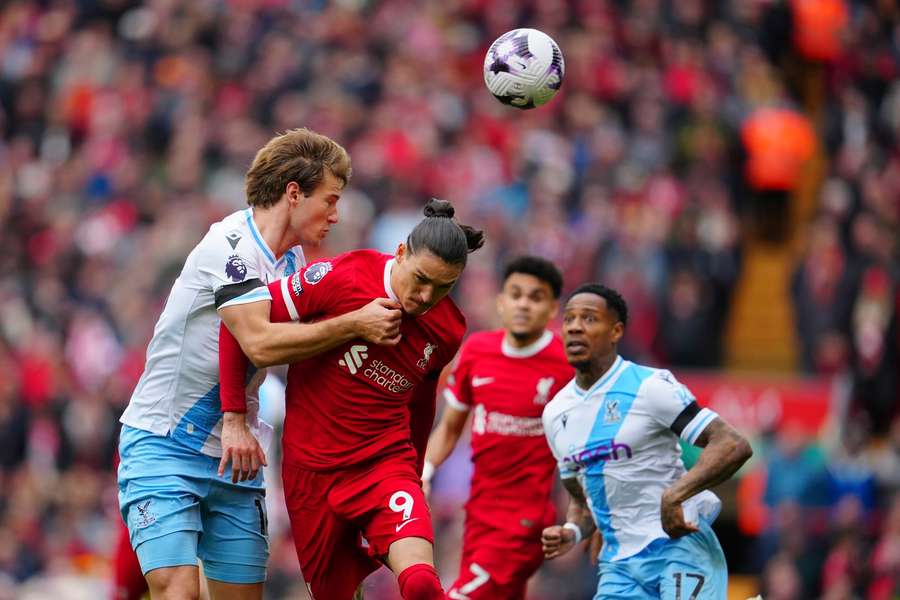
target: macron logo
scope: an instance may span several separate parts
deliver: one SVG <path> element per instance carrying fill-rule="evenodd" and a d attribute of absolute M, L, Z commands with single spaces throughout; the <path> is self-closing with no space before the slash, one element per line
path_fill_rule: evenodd
<path fill-rule="evenodd" d="M 348 369 L 351 374 L 356 374 L 358 370 L 362 365 L 367 356 L 368 347 L 364 345 L 353 345 L 344 355 L 343 359 L 339 360 L 339 365 Z"/>

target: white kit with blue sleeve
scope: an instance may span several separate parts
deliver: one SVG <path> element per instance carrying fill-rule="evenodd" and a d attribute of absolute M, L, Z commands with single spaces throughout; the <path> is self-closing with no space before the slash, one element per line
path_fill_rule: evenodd
<path fill-rule="evenodd" d="M 277 259 L 265 242 L 254 222 L 252 208 L 235 212 L 213 226 L 188 257 L 173 286 L 148 348 L 145 369 L 121 418 L 119 482 L 120 507 L 143 570 L 196 563 L 198 557 L 204 560 L 205 573 L 212 578 L 231 583 L 255 583 L 264 580 L 268 546 L 262 471 L 252 480 L 232 484 L 230 471 L 220 478 L 217 471 L 221 448 L 222 415 L 219 394 L 218 342 L 220 321 L 218 309 L 240 304 L 271 300 L 267 283 L 287 276 L 306 264 L 302 250 L 298 245 Z M 269 446 L 272 428 L 258 418 L 258 390 L 266 371 L 249 368 L 247 387 L 247 424 L 265 450 Z"/>
<path fill-rule="evenodd" d="M 685 518 L 700 527 L 700 532 L 672 540 L 661 527 L 660 508 L 662 493 L 686 472 L 681 456 L 678 437 L 692 445 L 718 414 L 706 408 L 700 408 L 692 394 L 668 371 L 645 367 L 618 357 L 604 375 L 587 390 L 580 389 L 574 378 L 545 408 L 542 418 L 545 433 L 563 479 L 575 477 L 584 491 L 590 509 L 604 540 L 600 558 L 601 581 L 596 598 L 663 598 L 675 600 L 724 598 L 727 575 L 723 553 L 710 527 L 721 509 L 720 501 L 711 491 L 704 491 L 683 503 Z"/>

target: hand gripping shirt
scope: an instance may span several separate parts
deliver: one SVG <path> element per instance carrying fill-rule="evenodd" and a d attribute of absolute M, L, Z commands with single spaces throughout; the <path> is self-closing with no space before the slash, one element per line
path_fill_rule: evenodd
<path fill-rule="evenodd" d="M 455 357 L 465 333 L 465 318 L 449 297 L 445 297 L 419 317 L 404 313 L 400 326 L 401 340 L 396 346 L 381 346 L 356 338 L 309 359 L 291 364 L 286 388 L 286 413 L 283 436 L 284 464 L 321 471 L 345 468 L 407 450 L 417 450 L 412 423 L 423 413 L 426 417 L 424 440 L 431 429 L 434 411 L 434 391 L 440 371 Z M 272 322 L 289 320 L 312 321 L 332 318 L 363 307 L 375 298 L 396 298 L 390 283 L 393 257 L 370 250 L 359 250 L 313 264 L 293 275 L 269 286 L 273 299 L 271 317 Z M 424 397 L 419 397 L 421 390 L 432 390 Z"/>
<path fill-rule="evenodd" d="M 148 348 L 144 371 L 120 420 L 126 425 L 160 435 L 169 435 L 178 443 L 209 456 L 221 456 L 218 343 L 220 318 L 217 312 L 218 308 L 271 299 L 266 283 L 291 274 L 305 264 L 302 248 L 296 246 L 277 259 L 260 234 L 253 220 L 251 208 L 234 213 L 211 226 L 207 234 L 189 255 L 179 276 L 174 283 Z M 247 420 L 257 437 L 265 437 L 268 426 L 258 420 L 258 388 L 265 376 L 265 371 L 250 368 L 247 385 Z"/>
<path fill-rule="evenodd" d="M 589 390 L 580 389 L 574 379 L 546 406 L 542 418 L 548 443 L 556 459 L 562 478 L 576 478 L 584 491 L 595 521 L 604 538 L 600 560 L 619 560 L 636 554 L 655 539 L 668 537 L 661 527 L 660 504 L 663 491 L 685 473 L 677 437 L 692 444 L 717 416 L 712 410 L 699 407 L 693 395 L 666 370 L 649 368 L 617 357 L 612 366 Z M 686 520 L 696 522 L 698 515 L 711 523 L 720 511 L 720 500 L 707 489 L 683 503 Z"/>

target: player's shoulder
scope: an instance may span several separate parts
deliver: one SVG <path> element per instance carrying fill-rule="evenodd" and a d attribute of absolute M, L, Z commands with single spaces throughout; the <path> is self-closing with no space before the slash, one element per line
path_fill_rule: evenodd
<path fill-rule="evenodd" d="M 663 368 L 658 368 L 635 364 L 636 370 L 644 379 L 647 385 L 668 387 L 681 385 L 670 370 Z"/>
<path fill-rule="evenodd" d="M 651 367 L 634 363 L 630 363 L 630 368 L 626 375 L 634 379 L 640 394 L 651 398 L 658 395 L 666 395 L 674 393 L 680 393 L 684 387 L 668 369 Z"/>
<path fill-rule="evenodd" d="M 389 256 L 374 250 L 352 250 L 332 257 L 324 258 L 317 260 L 309 265 L 311 267 L 317 264 L 329 264 L 332 268 L 338 266 L 351 265 L 374 264 L 377 262 L 385 262 Z"/>
<path fill-rule="evenodd" d="M 361 274 L 373 273 L 382 267 L 387 260 L 389 256 L 373 250 L 355 250 L 327 258 L 322 258 L 307 265 L 303 276 L 306 283 L 314 285 L 333 272 L 337 274 L 343 279 L 349 278 L 354 279 Z M 380 278 L 380 270 L 375 274 Z"/>
<path fill-rule="evenodd" d="M 185 265 L 187 274 L 194 273 L 215 273 L 222 283 L 239 283 L 249 276 L 258 277 L 258 267 L 266 261 L 261 257 L 265 254 L 272 263 L 273 258 L 262 250 L 262 242 L 254 239 L 254 232 L 247 223 L 248 210 L 240 210 L 211 225 L 207 233 L 194 249 Z"/>
<path fill-rule="evenodd" d="M 359 249 L 353 250 L 337 256 L 335 260 L 339 260 L 343 262 L 362 264 L 385 264 L 392 256 L 373 249 Z"/>
<path fill-rule="evenodd" d="M 210 225 L 210 231 L 224 232 L 227 231 L 239 231 L 243 232 L 248 230 L 252 216 L 252 211 L 248 207 L 231 213 L 224 217 L 220 220 Z"/>
<path fill-rule="evenodd" d="M 608 375 L 604 376 L 613 379 L 613 387 L 620 389 L 624 387 L 637 389 L 641 387 L 650 380 L 658 377 L 657 373 L 660 369 L 639 364 L 620 356 L 613 364 Z"/>
<path fill-rule="evenodd" d="M 240 246 L 249 248 L 255 245 L 248 223 L 248 208 L 232 213 L 221 220 L 211 224 L 207 233 L 201 241 L 198 247 L 211 250 L 219 250 L 226 249 L 231 252 L 237 252 Z"/>

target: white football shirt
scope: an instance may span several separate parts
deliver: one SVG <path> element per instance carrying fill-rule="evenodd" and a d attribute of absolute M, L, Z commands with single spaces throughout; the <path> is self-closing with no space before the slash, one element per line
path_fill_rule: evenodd
<path fill-rule="evenodd" d="M 542 417 L 545 434 L 558 465 L 561 478 L 577 478 L 584 491 L 595 521 L 603 536 L 602 560 L 619 560 L 636 554 L 655 539 L 668 537 L 661 527 L 660 502 L 664 490 L 685 473 L 677 437 L 693 444 L 702 432 L 717 416 L 713 411 L 698 406 L 693 396 L 669 371 L 642 366 L 618 357 L 610 368 L 589 390 L 580 389 L 574 379 L 561 390 L 545 408 Z M 698 515 L 712 523 L 720 509 L 720 501 L 711 491 L 704 491 L 684 503 L 685 520 L 696 522 Z"/>
<path fill-rule="evenodd" d="M 252 209 L 248 208 L 234 213 L 211 226 L 207 234 L 188 256 L 181 273 L 175 281 L 148 347 L 144 371 L 120 420 L 124 424 L 161 435 L 170 435 L 175 441 L 206 455 L 221 456 L 221 418 L 219 394 L 218 340 L 220 320 L 217 308 L 271 299 L 267 284 L 271 281 L 288 276 L 306 263 L 302 249 L 296 246 L 277 259 L 260 234 L 252 217 Z M 265 369 L 255 370 L 251 365 L 247 391 L 247 422 L 263 444 L 269 428 L 258 419 L 258 388 L 265 376 Z"/>

